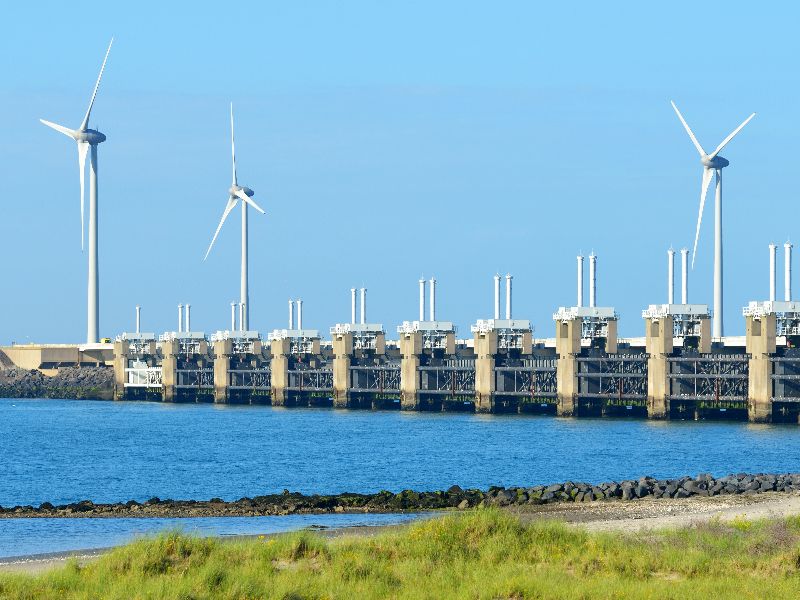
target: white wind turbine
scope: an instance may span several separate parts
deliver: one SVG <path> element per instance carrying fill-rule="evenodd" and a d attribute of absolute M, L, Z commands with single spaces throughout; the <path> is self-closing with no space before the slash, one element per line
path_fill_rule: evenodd
<path fill-rule="evenodd" d="M 672 106 L 698 152 L 704 169 L 702 179 L 699 210 L 692 260 L 692 269 L 694 265 L 705 201 L 713 173 L 716 177 L 715 200 L 715 235 L 714 258 L 714 293 L 713 316 L 713 337 L 720 338 L 724 335 L 723 318 L 723 267 L 722 224 L 721 173 L 722 169 L 731 163 L 718 154 L 744 127 L 757 113 L 753 113 L 746 119 L 721 142 L 711 154 L 707 153 L 699 143 L 692 131 L 675 104 L 671 101 Z"/>
<path fill-rule="evenodd" d="M 230 112 L 231 118 L 232 175 L 232 183 L 229 189 L 229 197 L 223 214 L 206 253 L 204 261 L 208 256 L 224 222 L 237 203 L 241 200 L 242 218 L 241 265 L 240 300 L 243 306 L 241 328 L 246 331 L 249 329 L 249 323 L 248 260 L 248 204 L 263 214 L 266 213 L 251 199 L 255 192 L 247 187 L 238 185 L 235 158 L 233 105 L 231 104 Z"/>
<path fill-rule="evenodd" d="M 84 243 L 84 183 L 86 156 L 90 153 L 90 166 L 89 237 L 87 343 L 98 343 L 99 308 L 98 241 L 98 184 L 97 177 L 98 169 L 97 146 L 106 140 L 106 136 L 99 131 L 88 128 L 90 116 L 113 40 L 112 38 L 106 53 L 84 118 L 78 129 L 73 130 L 40 118 L 43 124 L 75 140 L 77 144 L 80 175 L 81 197 L 80 205 L 81 213 L 81 248 Z"/>

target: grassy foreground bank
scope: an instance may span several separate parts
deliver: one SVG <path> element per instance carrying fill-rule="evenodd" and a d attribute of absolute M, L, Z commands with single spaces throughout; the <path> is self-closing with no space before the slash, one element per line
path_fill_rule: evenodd
<path fill-rule="evenodd" d="M 0 574 L 0 598 L 381 598 L 718 598 L 798 597 L 800 593 L 800 518 L 753 522 L 711 523 L 682 530 L 632 534 L 590 533 L 558 523 L 523 524 L 505 512 L 487 509 L 439 518 L 370 537 L 349 536 L 327 540 L 307 532 L 234 542 L 194 538 L 173 532 L 135 542 L 82 567 L 75 563 L 40 575 Z"/>

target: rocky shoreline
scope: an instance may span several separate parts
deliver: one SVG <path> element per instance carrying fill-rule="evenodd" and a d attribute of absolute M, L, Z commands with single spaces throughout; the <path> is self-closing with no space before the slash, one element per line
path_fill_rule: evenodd
<path fill-rule="evenodd" d="M 716 478 L 708 474 L 661 480 L 649 477 L 632 480 L 594 484 L 572 482 L 526 487 L 492 487 L 485 491 L 474 489 L 464 490 L 455 485 L 445 491 L 419 492 L 407 490 L 397 493 L 383 491 L 373 494 L 344 493 L 333 495 L 306 495 L 286 490 L 281 494 L 259 496 L 227 502 L 217 498 L 206 501 L 161 499 L 154 498 L 142 503 L 133 500 L 123 503 L 96 504 L 89 500 L 56 506 L 46 501 L 37 507 L 29 506 L 0 507 L 0 518 L 65 518 L 106 517 L 175 518 L 221 516 L 267 516 L 297 514 L 410 512 L 452 509 L 462 510 L 482 506 L 523 506 L 573 502 L 577 503 L 634 501 L 646 498 L 688 498 L 693 496 L 752 495 L 769 492 L 800 493 L 800 473 L 787 474 L 739 474 Z"/>
<path fill-rule="evenodd" d="M 0 397 L 11 398 L 91 399 L 106 400 L 113 399 L 114 378 L 112 369 L 107 367 L 61 367 L 54 376 L 48 376 L 35 369 L 29 370 L 16 367 L 0 369 Z"/>

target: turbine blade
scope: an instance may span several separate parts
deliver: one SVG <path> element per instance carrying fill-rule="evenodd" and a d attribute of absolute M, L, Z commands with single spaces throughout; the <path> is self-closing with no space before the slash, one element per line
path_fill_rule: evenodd
<path fill-rule="evenodd" d="M 110 42 L 101 67 L 90 101 L 87 111 L 79 129 L 79 131 L 85 131 L 88 126 L 90 115 L 97 93 L 110 50 L 114 40 L 112 38 Z"/>
<path fill-rule="evenodd" d="M 90 146 L 87 142 L 77 142 L 78 151 L 78 155 L 80 174 L 80 180 L 81 196 L 80 200 L 81 222 L 81 249 L 84 250 L 84 240 L 85 236 L 84 229 L 84 224 L 85 220 L 84 215 L 84 198 L 85 176 L 85 166 L 87 154 Z"/>
<path fill-rule="evenodd" d="M 233 106 L 231 101 L 230 107 L 231 127 L 231 136 L 232 158 L 232 182 L 234 186 L 237 185 L 237 178 L 235 158 L 234 130 L 234 125 Z"/>
<path fill-rule="evenodd" d="M 693 251 L 692 262 L 692 270 L 694 266 L 702 219 L 705 201 L 713 173 L 713 169 L 706 167 L 705 166 L 703 174 L 701 188 L 700 204 Z"/>
<path fill-rule="evenodd" d="M 237 202 L 236 198 L 234 196 L 230 196 L 227 204 L 220 221 L 209 246 L 205 256 L 203 260 L 206 260 L 215 242 L 223 224 L 228 216 L 235 206 Z"/>
<path fill-rule="evenodd" d="M 54 123 L 43 119 L 39 119 L 41 123 L 73 139 L 75 138 L 75 131 L 63 126 Z"/>
<path fill-rule="evenodd" d="M 674 101 L 671 101 L 672 106 L 692 141 L 695 147 L 699 153 L 702 158 L 706 153 L 702 147 L 697 140 L 691 129 L 687 123 L 678 109 Z"/>
<path fill-rule="evenodd" d="M 709 157 L 711 159 L 715 157 L 744 127 L 756 114 L 755 111 L 730 134 L 725 138 Z"/>
<path fill-rule="evenodd" d="M 258 206 L 243 190 L 237 189 L 235 193 L 239 198 L 263 214 L 266 212 Z"/>

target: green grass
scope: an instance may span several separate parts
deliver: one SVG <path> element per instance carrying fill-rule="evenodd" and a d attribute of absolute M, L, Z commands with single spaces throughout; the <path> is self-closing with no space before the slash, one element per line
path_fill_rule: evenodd
<path fill-rule="evenodd" d="M 426 521 L 371 537 L 345 537 L 327 540 L 306 531 L 264 539 L 228 542 L 197 538 L 169 532 L 122 547 L 83 567 L 72 561 L 66 567 L 38 575 L 0 574 L 0 598 L 154 598 L 187 599 L 216 598 L 489 598 L 677 598 L 800 598 L 800 519 L 749 522 L 740 519 L 727 524 L 715 522 L 682 530 L 632 534 L 607 533 L 593 534 L 558 523 L 521 524 L 514 516 L 495 510 L 479 510 Z"/>

